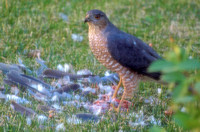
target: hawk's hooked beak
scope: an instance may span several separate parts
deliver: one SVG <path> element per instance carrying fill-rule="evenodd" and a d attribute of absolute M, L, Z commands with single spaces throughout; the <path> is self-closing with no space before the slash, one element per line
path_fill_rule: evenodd
<path fill-rule="evenodd" d="M 87 14 L 85 18 L 84 23 L 91 21 L 91 20 L 88 14 Z"/>
<path fill-rule="evenodd" d="M 84 23 L 91 21 L 91 19 L 89 18 L 85 18 Z"/>

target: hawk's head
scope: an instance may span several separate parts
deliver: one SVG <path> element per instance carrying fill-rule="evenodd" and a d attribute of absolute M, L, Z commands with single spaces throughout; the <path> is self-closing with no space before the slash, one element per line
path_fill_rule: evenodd
<path fill-rule="evenodd" d="M 84 23 L 85 22 L 86 24 L 86 22 L 90 25 L 99 26 L 97 27 L 102 27 L 103 25 L 103 27 L 107 25 L 109 21 L 105 13 L 99 10 L 93 9 L 95 10 L 92 10 L 88 11 L 86 15 Z"/>

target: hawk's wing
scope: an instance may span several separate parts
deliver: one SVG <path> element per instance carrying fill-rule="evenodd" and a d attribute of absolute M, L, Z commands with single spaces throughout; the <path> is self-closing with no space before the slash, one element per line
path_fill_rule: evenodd
<path fill-rule="evenodd" d="M 152 62 L 158 59 L 162 59 L 152 48 L 141 40 L 129 34 L 127 34 L 123 32 L 115 32 L 117 33 L 109 34 L 107 39 L 108 43 L 108 49 L 112 57 L 122 65 L 140 74 L 142 74 L 158 80 L 160 76 L 160 73 L 151 73 L 147 72 L 147 68 L 149 67 Z"/>

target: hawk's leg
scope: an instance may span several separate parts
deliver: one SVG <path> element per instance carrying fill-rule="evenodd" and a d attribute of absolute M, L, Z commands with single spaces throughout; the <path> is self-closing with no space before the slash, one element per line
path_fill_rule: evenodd
<path fill-rule="evenodd" d="M 120 75 L 120 80 L 117 86 L 117 88 L 116 88 L 112 97 L 112 99 L 116 98 L 117 94 L 122 82 L 122 79 Z"/>
<path fill-rule="evenodd" d="M 122 97 L 118 106 L 119 107 L 115 109 L 115 111 L 120 112 L 121 106 L 124 100 L 126 95 L 127 90 L 124 86 L 124 91 Z"/>
<path fill-rule="evenodd" d="M 135 95 L 133 94 L 134 92 L 137 88 L 140 80 L 140 76 L 138 74 L 131 72 L 127 71 L 127 72 L 124 73 L 126 74 L 122 74 L 121 79 L 122 77 L 122 82 L 124 87 L 124 91 L 121 99 L 117 109 L 115 109 L 115 111 L 120 112 L 121 107 L 125 99 L 130 99 Z"/>

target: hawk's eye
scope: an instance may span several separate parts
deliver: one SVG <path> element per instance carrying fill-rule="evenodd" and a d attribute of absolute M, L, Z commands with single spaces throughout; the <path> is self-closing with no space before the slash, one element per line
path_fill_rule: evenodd
<path fill-rule="evenodd" d="M 100 14 L 98 14 L 96 15 L 95 16 L 96 19 L 100 19 Z"/>

